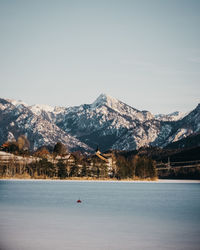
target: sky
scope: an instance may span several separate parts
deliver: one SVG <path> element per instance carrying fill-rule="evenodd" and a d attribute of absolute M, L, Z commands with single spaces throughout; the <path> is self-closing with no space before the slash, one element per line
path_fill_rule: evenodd
<path fill-rule="evenodd" d="M 0 0 L 0 97 L 21 100 L 30 105 L 35 104 L 48 104 L 52 106 L 73 106 L 92 102 L 102 93 L 112 96 L 140 110 L 148 110 L 154 114 L 161 113 L 169 113 L 177 110 L 187 112 L 195 108 L 200 101 L 200 0 L 195 0 L 79 0 Z"/>

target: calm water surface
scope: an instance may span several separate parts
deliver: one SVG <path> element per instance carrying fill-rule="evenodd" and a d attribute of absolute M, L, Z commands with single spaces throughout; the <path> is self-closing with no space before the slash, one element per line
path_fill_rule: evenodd
<path fill-rule="evenodd" d="M 84 250 L 134 250 L 147 250 L 200 250 L 200 183 L 132 183 L 110 182 L 82 182 L 60 181 L 10 181 L 2 180 L 0 183 L 0 250 L 73 250 L 77 249 Z M 83 201 L 80 205 L 75 201 L 79 198 Z"/>

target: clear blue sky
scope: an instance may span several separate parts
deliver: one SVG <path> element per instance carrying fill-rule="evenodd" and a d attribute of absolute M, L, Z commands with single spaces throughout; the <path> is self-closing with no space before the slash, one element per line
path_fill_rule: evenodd
<path fill-rule="evenodd" d="M 132 106 L 141 110 L 148 110 L 154 113 L 168 113 L 176 110 L 188 111 L 194 108 L 200 101 L 200 1 L 186 0 L 120 0 L 82 0 L 78 1 L 74 0 L 37 0 L 0 0 L 0 97 L 22 100 L 31 105 L 36 103 L 60 106 L 70 106 L 93 102 L 100 93 L 105 93 L 123 101 Z"/>

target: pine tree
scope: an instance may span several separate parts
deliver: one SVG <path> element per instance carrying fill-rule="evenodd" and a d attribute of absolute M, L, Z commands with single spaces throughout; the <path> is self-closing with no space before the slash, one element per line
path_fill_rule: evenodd
<path fill-rule="evenodd" d="M 58 177 L 62 179 L 66 178 L 67 176 L 67 172 L 66 167 L 63 161 L 61 160 L 59 160 L 57 164 L 58 168 Z"/>

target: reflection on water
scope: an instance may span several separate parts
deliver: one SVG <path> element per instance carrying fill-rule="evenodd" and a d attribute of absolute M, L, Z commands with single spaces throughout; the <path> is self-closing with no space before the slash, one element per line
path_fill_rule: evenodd
<path fill-rule="evenodd" d="M 130 183 L 108 182 L 79 182 L 57 181 L 0 181 L 0 242 L 1 250 L 52 250 L 56 249 L 63 250 L 70 249 L 93 250 L 97 249 L 120 250 L 146 249 L 159 250 L 165 249 L 188 250 L 199 250 L 200 240 L 200 183 Z M 75 202 L 80 198 L 82 203 Z"/>

